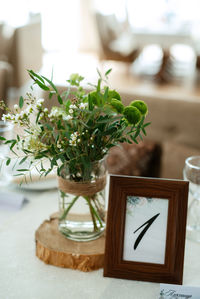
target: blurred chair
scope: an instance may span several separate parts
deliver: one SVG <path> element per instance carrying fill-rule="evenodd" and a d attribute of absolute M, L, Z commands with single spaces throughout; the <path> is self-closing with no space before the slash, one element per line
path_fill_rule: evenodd
<path fill-rule="evenodd" d="M 29 78 L 26 69 L 33 69 L 38 72 L 42 66 L 42 56 L 41 31 L 41 21 L 40 17 L 35 19 L 26 25 L 11 29 L 8 25 L 4 24 L 0 24 L 0 61 L 8 62 L 12 65 L 13 71 L 11 86 L 19 88 L 23 86 Z"/>
<path fill-rule="evenodd" d="M 136 49 L 133 44 L 130 44 L 130 37 L 132 40 L 132 34 L 130 35 L 124 30 L 122 25 L 116 19 L 115 15 L 103 15 L 99 13 L 96 13 L 96 18 L 97 30 L 99 37 L 100 45 L 99 60 L 111 60 L 123 62 L 128 63 L 133 63 L 140 53 L 139 49 Z M 123 40 L 123 43 L 120 43 L 120 39 Z M 123 37 L 128 37 L 126 38 Z"/>

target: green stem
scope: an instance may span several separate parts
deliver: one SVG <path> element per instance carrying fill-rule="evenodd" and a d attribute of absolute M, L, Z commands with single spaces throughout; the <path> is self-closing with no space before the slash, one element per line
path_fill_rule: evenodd
<path fill-rule="evenodd" d="M 85 196 L 84 198 L 85 198 L 89 206 L 90 212 L 92 218 L 94 229 L 94 231 L 97 231 L 98 228 L 97 227 L 96 221 L 94 216 L 93 209 L 91 202 L 89 197 Z"/>
<path fill-rule="evenodd" d="M 62 215 L 59 219 L 60 220 L 64 220 L 66 217 L 68 213 L 78 199 L 80 197 L 78 196 L 74 197 L 74 198 L 68 206 L 66 210 L 64 211 Z"/>
<path fill-rule="evenodd" d="M 102 204 L 98 201 L 98 198 L 97 200 L 93 200 L 94 204 L 96 208 L 96 212 L 97 210 L 100 218 L 100 219 L 104 219 L 105 216 L 103 211 L 104 211 Z"/>
<path fill-rule="evenodd" d="M 87 197 L 84 198 L 87 200 L 87 201 L 89 205 L 92 218 L 94 218 L 93 224 L 95 222 L 94 228 L 97 227 L 95 218 L 95 216 L 98 221 L 99 221 L 100 227 L 104 227 L 103 226 L 101 218 L 95 209 L 92 205 L 90 199 Z M 94 201 L 94 199 L 91 200 Z"/>

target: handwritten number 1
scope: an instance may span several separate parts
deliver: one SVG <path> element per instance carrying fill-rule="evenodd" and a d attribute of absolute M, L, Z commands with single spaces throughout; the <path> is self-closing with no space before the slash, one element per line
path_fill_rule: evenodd
<path fill-rule="evenodd" d="M 141 228 L 144 226 L 146 227 L 141 231 L 141 232 L 137 238 L 134 244 L 134 249 L 135 251 L 143 237 L 152 224 L 160 214 L 161 213 L 158 213 L 143 224 L 136 230 L 133 232 L 135 233 Z"/>

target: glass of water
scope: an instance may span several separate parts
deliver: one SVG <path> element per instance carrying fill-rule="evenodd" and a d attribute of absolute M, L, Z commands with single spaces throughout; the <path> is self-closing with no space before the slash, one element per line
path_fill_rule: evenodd
<path fill-rule="evenodd" d="M 8 144 L 4 144 L 4 140 L 0 140 L 0 187 L 9 184 L 12 179 L 12 177 L 7 166 L 6 165 L 6 158 L 9 154 L 9 146 Z M 13 126 L 12 124 L 8 122 L 0 121 L 0 136 L 1 136 L 7 139 L 12 139 L 13 133 Z"/>
<path fill-rule="evenodd" d="M 189 204 L 188 208 L 187 227 L 187 237 L 192 240 L 199 242 L 200 242 L 200 156 L 191 156 L 185 160 L 185 165 L 183 173 L 184 177 L 184 179 L 189 181 Z"/>

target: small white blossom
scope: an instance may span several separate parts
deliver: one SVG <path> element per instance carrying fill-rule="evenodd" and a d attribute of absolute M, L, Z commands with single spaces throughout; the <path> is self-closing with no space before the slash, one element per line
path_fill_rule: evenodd
<path fill-rule="evenodd" d="M 73 109 L 69 109 L 69 113 L 72 114 L 73 113 Z"/>
<path fill-rule="evenodd" d="M 16 109 L 17 111 L 19 107 L 16 103 L 14 106 L 15 111 Z"/>
<path fill-rule="evenodd" d="M 7 118 L 7 115 L 3 114 L 2 116 L 2 120 L 5 122 Z"/>
<path fill-rule="evenodd" d="M 26 109 L 25 111 L 29 114 L 33 112 L 34 110 L 34 106 L 33 105 L 29 105 Z"/>
<path fill-rule="evenodd" d="M 39 98 L 36 102 L 36 104 L 40 104 L 44 103 L 44 99 L 42 97 L 40 100 Z"/>
<path fill-rule="evenodd" d="M 67 121 L 72 119 L 72 116 L 68 115 L 64 116 L 63 115 L 63 120 L 66 120 Z"/>
<path fill-rule="evenodd" d="M 42 112 L 39 117 L 40 121 L 44 116 L 44 113 Z"/>
<path fill-rule="evenodd" d="M 72 133 L 70 137 L 69 144 L 73 146 L 76 146 L 77 142 L 77 137 L 78 139 L 79 133 L 77 132 L 73 132 L 75 133 Z"/>
<path fill-rule="evenodd" d="M 44 108 L 44 112 L 47 113 L 48 112 L 48 108 Z"/>
<path fill-rule="evenodd" d="M 81 109 L 85 109 L 87 107 L 87 103 L 80 103 L 79 108 Z"/>
<path fill-rule="evenodd" d="M 68 107 L 71 109 L 77 108 L 76 105 L 72 104 Z"/>
<path fill-rule="evenodd" d="M 21 111 L 19 115 L 21 116 L 18 118 L 23 118 L 27 116 L 27 115 L 25 111 Z"/>
<path fill-rule="evenodd" d="M 20 114 L 16 114 L 15 117 L 15 121 L 18 121 L 20 118 Z"/>

